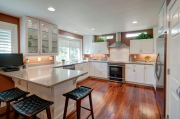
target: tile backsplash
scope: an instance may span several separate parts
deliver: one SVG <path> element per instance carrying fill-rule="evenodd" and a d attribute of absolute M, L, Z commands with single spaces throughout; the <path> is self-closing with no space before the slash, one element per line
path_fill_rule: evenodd
<path fill-rule="evenodd" d="M 30 57 L 23 57 L 23 59 L 24 63 L 27 58 L 29 59 L 29 62 L 26 64 L 34 64 L 43 63 L 54 62 L 54 60 L 54 56 L 28 56 Z M 51 60 L 49 60 L 49 57 L 52 57 L 53 59 Z M 38 61 L 38 58 L 42 59 L 40 60 L 42 61 Z"/>

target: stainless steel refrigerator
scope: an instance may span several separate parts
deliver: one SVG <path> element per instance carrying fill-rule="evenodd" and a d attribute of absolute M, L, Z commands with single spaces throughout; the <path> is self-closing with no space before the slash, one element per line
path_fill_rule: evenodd
<path fill-rule="evenodd" d="M 167 44 L 166 46 L 167 38 L 167 34 L 165 31 L 165 33 L 157 38 L 156 43 L 156 55 L 155 70 L 156 86 L 156 102 L 162 119 L 166 118 L 165 117 L 166 100 L 165 98 L 166 96 L 166 79 L 165 81 L 166 77 L 166 48 Z"/>

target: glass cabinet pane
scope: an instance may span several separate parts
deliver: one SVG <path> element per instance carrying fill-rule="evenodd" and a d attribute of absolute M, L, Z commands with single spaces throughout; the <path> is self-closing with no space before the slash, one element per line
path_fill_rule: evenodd
<path fill-rule="evenodd" d="M 53 54 L 58 53 L 58 40 L 57 42 L 58 38 L 58 30 L 57 26 L 52 26 L 51 32 L 52 36 L 52 52 Z"/>
<path fill-rule="evenodd" d="M 42 44 L 41 48 L 42 46 L 41 50 L 43 51 L 40 51 L 44 54 L 45 53 L 49 53 L 50 49 L 49 50 L 50 46 L 49 48 L 50 44 L 49 46 L 50 41 L 48 40 L 50 40 L 49 37 L 50 39 L 49 34 L 49 27 L 50 25 L 46 23 L 41 22 L 41 36 Z"/>
<path fill-rule="evenodd" d="M 38 32 L 39 28 L 38 30 L 39 25 L 39 21 L 38 20 L 28 19 L 28 53 L 38 53 L 38 44 L 39 46 L 38 41 L 38 37 L 39 33 L 38 35 L 39 30 Z"/>

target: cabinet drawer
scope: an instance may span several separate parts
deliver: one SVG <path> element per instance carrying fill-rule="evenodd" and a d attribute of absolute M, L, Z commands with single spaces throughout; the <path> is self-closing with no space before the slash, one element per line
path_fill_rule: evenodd
<path fill-rule="evenodd" d="M 95 76 L 98 77 L 107 78 L 107 71 L 101 71 L 103 72 L 97 71 L 95 71 Z"/>
<path fill-rule="evenodd" d="M 95 67 L 95 71 L 107 71 L 107 66 L 101 65 L 103 66 L 98 66 L 100 65 L 96 66 Z"/>
<path fill-rule="evenodd" d="M 127 64 L 124 66 L 131 68 L 144 68 L 144 65 L 132 64 Z"/>
<path fill-rule="evenodd" d="M 95 66 L 107 66 L 107 63 L 97 63 L 96 61 Z"/>

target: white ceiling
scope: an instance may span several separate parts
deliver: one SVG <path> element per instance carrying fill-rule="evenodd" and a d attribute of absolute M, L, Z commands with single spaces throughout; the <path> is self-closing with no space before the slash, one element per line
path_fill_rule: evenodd
<path fill-rule="evenodd" d="M 163 4 L 165 0 L 0 0 L 0 12 L 3 13 L 19 17 L 25 15 L 33 17 L 58 25 L 59 29 L 65 30 L 71 32 L 78 31 L 77 34 L 84 35 L 98 35 L 118 32 L 139 30 L 148 29 L 158 25 L 158 15 Z M 51 12 L 46 9 L 49 7 L 53 7 L 57 10 L 55 12 Z M 135 20 L 139 22 L 136 24 L 131 24 Z M 92 28 L 96 28 L 94 31 L 89 30 Z"/>

